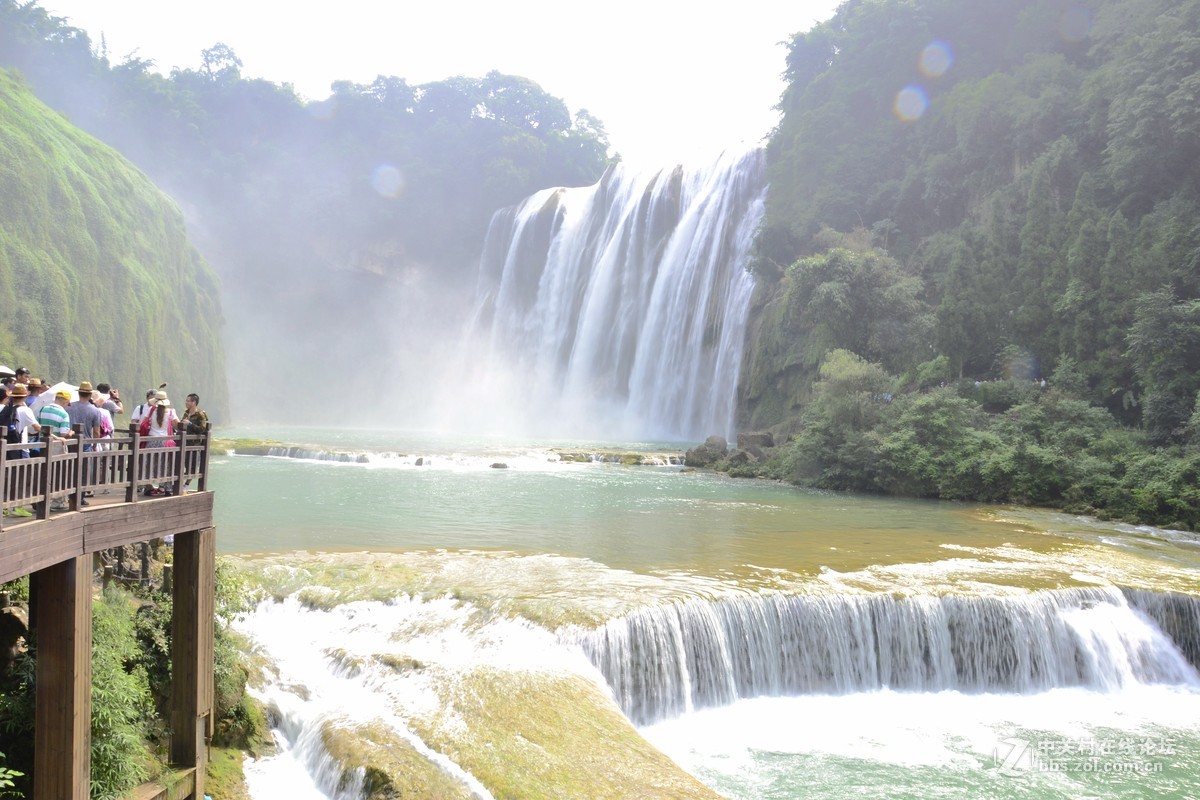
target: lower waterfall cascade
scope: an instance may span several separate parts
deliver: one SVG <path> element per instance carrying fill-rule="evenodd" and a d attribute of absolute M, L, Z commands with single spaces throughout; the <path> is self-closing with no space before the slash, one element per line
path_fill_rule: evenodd
<path fill-rule="evenodd" d="M 1200 598 L 1131 591 L 1132 602 L 1117 588 L 1074 588 L 1003 597 L 852 595 L 771 595 L 690 601 L 641 609 L 579 636 L 579 644 L 607 681 L 623 711 L 639 726 L 749 697 L 851 692 L 884 688 L 924 692 L 944 691 L 1031 693 L 1069 685 L 1105 689 L 1136 683 L 1184 684 L 1200 688 L 1200 675 L 1183 651 L 1193 652 L 1200 637 Z M 1191 628 L 1176 630 L 1174 640 L 1152 618 L 1183 607 L 1191 616 Z"/>

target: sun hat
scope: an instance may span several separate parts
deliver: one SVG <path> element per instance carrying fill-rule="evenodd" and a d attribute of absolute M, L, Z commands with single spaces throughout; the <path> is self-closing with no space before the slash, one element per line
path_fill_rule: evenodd
<path fill-rule="evenodd" d="M 28 397 L 28 392 L 26 386 L 20 383 L 16 383 L 8 392 L 9 397 Z"/>
<path fill-rule="evenodd" d="M 81 396 L 89 394 L 95 389 L 90 382 L 86 381 L 82 381 L 78 387 L 78 391 Z"/>

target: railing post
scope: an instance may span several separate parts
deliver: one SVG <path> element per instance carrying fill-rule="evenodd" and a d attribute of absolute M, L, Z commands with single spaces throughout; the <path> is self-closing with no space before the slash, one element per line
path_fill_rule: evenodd
<path fill-rule="evenodd" d="M 41 489 L 42 501 L 38 516 L 42 520 L 49 519 L 51 502 L 50 494 L 52 485 L 51 476 L 52 464 L 51 460 L 52 444 L 48 430 L 42 443 L 43 469 L 41 480 Z"/>
<path fill-rule="evenodd" d="M 199 465 L 198 470 L 199 474 L 198 483 L 198 490 L 202 492 L 207 491 L 208 465 L 212 434 L 212 423 L 206 423 L 203 439 L 203 448 L 198 459 Z"/>
<path fill-rule="evenodd" d="M 126 495 L 126 502 L 133 503 L 138 501 L 138 482 L 140 478 L 140 464 L 141 438 L 138 426 L 130 423 L 129 430 L 131 435 L 130 444 L 130 465 L 128 473 L 130 483 Z"/>
<path fill-rule="evenodd" d="M 176 476 L 176 482 L 174 494 L 178 495 L 182 494 L 186 475 L 186 466 L 185 451 L 187 440 L 187 435 L 182 428 L 179 428 L 175 434 L 177 441 L 176 449 L 177 453 Z"/>
<path fill-rule="evenodd" d="M 84 488 L 83 483 L 83 435 L 84 425 L 80 423 L 73 426 L 75 432 L 76 454 L 73 467 L 74 477 L 74 490 L 70 504 L 71 511 L 79 511 L 82 506 Z"/>
<path fill-rule="evenodd" d="M 8 487 L 9 489 L 8 471 L 6 463 L 7 447 L 6 441 L 0 439 L 0 506 L 7 502 L 8 498 Z M 3 522 L 0 520 L 0 529 L 3 529 Z M 3 511 L 7 511 L 6 505 Z"/>

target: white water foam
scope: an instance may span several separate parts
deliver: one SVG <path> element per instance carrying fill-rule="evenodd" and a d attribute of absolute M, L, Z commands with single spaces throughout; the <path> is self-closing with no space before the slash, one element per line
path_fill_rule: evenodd
<path fill-rule="evenodd" d="M 1097 786 L 1080 787 L 1088 762 L 1097 770 L 1108 764 L 1117 769 L 1153 771 L 1173 767 L 1186 775 L 1189 771 L 1190 749 L 1200 735 L 1200 693 L 1193 688 L 1139 685 L 1114 693 L 1066 687 L 1029 695 L 901 692 L 886 690 L 838 695 L 750 699 L 641 728 L 644 737 L 678 763 L 735 798 L 848 796 L 853 785 L 857 796 L 900 797 L 958 796 L 1023 797 L 1133 796 L 1121 792 L 1096 794 Z M 1026 760 L 1021 771 L 1000 772 L 1015 744 L 1052 758 L 1066 751 L 1079 752 L 1075 770 L 1039 775 Z M 1154 796 L 1153 783 L 1134 774 L 1139 796 Z M 793 787 L 782 791 L 772 781 Z"/>
<path fill-rule="evenodd" d="M 561 646 L 550 632 L 518 619 L 492 618 L 468 604 L 446 597 L 426 599 L 402 596 L 390 602 L 352 602 L 327 610 L 306 607 L 294 596 L 280 602 L 267 602 L 237 621 L 236 627 L 270 655 L 276 674 L 257 694 L 272 712 L 280 753 L 248 764 L 246 772 L 251 796 L 260 799 L 317 797 L 344 800 L 361 797 L 361 773 L 347 775 L 325 747 L 322 734 L 324 726 L 348 727 L 380 723 L 480 799 L 493 797 L 480 782 L 446 756 L 429 748 L 407 724 L 416 716 L 444 726 L 459 724 L 443 712 L 435 686 L 468 669 L 481 666 L 509 671 L 570 673 L 591 672 L 578 652 Z M 420 664 L 420 669 L 403 670 L 405 664 Z"/>
<path fill-rule="evenodd" d="M 589 466 L 622 463 L 622 455 L 603 451 L 578 450 L 579 461 L 574 456 L 567 458 L 553 450 L 532 450 L 499 452 L 484 454 L 451 452 L 419 453 L 386 452 L 361 450 L 347 451 L 288 445 L 268 447 L 264 456 L 257 452 L 242 457 L 277 458 L 335 466 L 355 466 L 373 469 L 417 470 L 465 473 L 502 469 L 523 472 L 554 472 L 585 469 Z M 682 467 L 682 453 L 638 453 L 641 467 Z"/>

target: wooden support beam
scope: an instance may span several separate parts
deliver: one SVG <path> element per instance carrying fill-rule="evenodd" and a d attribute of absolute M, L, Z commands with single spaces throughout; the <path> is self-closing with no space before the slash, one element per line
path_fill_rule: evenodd
<path fill-rule="evenodd" d="M 31 592 L 34 605 L 32 617 L 36 626 L 37 658 L 34 752 L 34 800 L 88 800 L 90 793 L 90 749 L 92 614 L 90 555 L 82 555 L 35 572 L 31 576 Z"/>
<path fill-rule="evenodd" d="M 171 762 L 178 767 L 197 769 L 194 797 L 198 800 L 204 796 L 204 772 L 207 759 L 207 729 L 212 717 L 214 696 L 213 674 L 215 531 L 212 527 L 176 534 L 174 544 L 173 587 L 171 721 L 173 731 L 170 748 Z"/>

